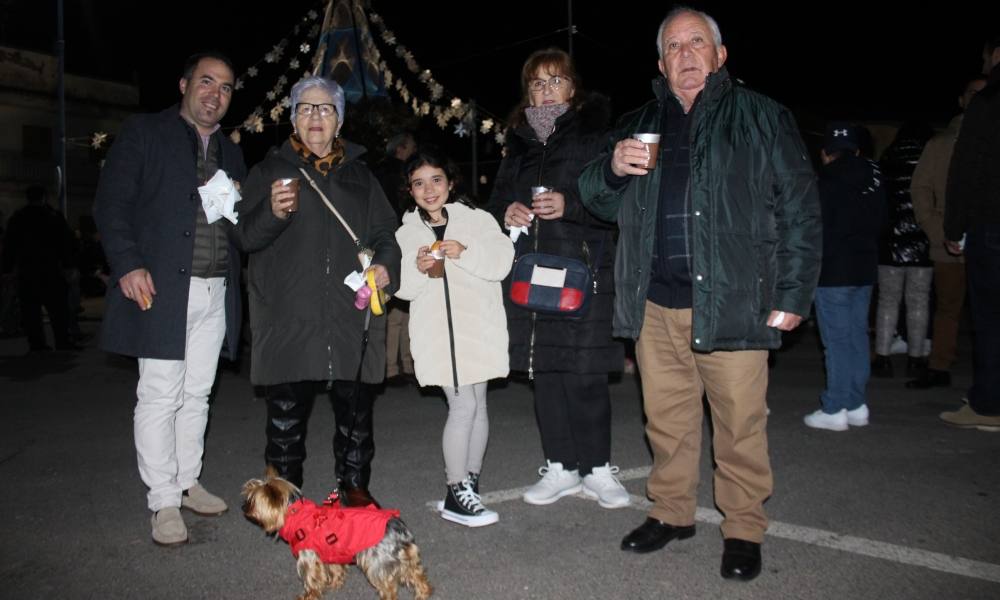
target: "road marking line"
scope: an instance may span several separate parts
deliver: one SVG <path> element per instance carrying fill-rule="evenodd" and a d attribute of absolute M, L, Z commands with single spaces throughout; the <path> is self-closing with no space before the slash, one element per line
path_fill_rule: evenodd
<path fill-rule="evenodd" d="M 890 561 L 902 564 L 993 582 L 1000 583 L 1000 565 L 848 535 L 843 535 L 830 531 L 775 521 L 771 521 L 766 535 L 768 536 Z M 488 506 L 520 499 L 529 486 L 490 492 L 482 496 L 483 503 Z M 723 517 L 713 508 L 697 507 L 695 521 L 717 525 L 721 523 Z M 619 481 L 629 481 L 647 477 L 650 470 L 649 466 L 622 470 L 618 475 Z M 632 494 L 630 509 L 646 512 L 652 504 L 649 500 L 642 496 Z M 438 499 L 425 504 L 432 510 L 437 511 Z M 579 493 L 575 497 L 595 502 L 597 501 Z"/>

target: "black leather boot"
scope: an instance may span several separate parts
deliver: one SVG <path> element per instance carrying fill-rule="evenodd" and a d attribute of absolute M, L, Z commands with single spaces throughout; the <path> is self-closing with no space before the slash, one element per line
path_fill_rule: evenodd
<path fill-rule="evenodd" d="M 373 408 L 375 393 L 373 386 L 364 383 L 358 384 L 351 381 L 334 381 L 330 391 L 330 396 L 334 411 L 336 422 L 333 446 L 338 484 L 341 491 L 341 498 L 345 505 L 370 504 L 377 504 L 368 491 L 371 473 L 371 465 L 375 452 L 373 433 Z"/>
<path fill-rule="evenodd" d="M 298 382 L 265 387 L 265 397 L 267 408 L 267 414 L 265 458 L 267 464 L 273 466 L 281 477 L 301 488 L 303 484 L 303 464 L 306 457 L 306 438 L 308 419 L 312 409 L 316 388 L 313 382 Z"/>

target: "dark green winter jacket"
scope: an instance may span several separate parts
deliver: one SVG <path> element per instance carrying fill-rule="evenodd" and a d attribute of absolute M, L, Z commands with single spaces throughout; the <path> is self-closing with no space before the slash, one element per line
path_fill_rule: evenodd
<path fill-rule="evenodd" d="M 815 175 L 792 115 L 781 105 L 732 81 L 725 68 L 709 76 L 692 119 L 689 192 L 692 212 L 691 265 L 693 292 L 692 348 L 697 351 L 761 349 L 780 347 L 780 332 L 765 325 L 771 309 L 807 316 L 821 265 L 821 221 Z M 644 176 L 632 176 L 622 189 L 611 189 L 604 176 L 616 142 L 637 132 L 659 131 L 661 110 L 669 92 L 666 81 L 659 77 L 653 84 L 656 99 L 622 118 L 603 154 L 587 165 L 578 181 L 583 203 L 596 217 L 620 223 L 620 239 L 615 268 L 616 282 L 615 335 L 637 339 L 642 327 L 654 249 L 660 176 L 660 168 Z"/>

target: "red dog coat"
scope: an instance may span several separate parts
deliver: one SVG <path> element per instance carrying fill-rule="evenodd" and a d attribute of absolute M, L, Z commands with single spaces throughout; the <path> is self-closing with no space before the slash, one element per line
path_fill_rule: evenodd
<path fill-rule="evenodd" d="M 280 537 L 289 543 L 293 554 L 297 558 L 301 550 L 314 550 L 324 563 L 352 564 L 356 554 L 376 545 L 385 535 L 387 521 L 400 515 L 398 510 L 380 509 L 372 505 L 354 508 L 341 506 L 339 499 L 325 502 L 322 507 L 307 499 L 301 499 L 288 506 L 284 525 L 279 533 Z"/>

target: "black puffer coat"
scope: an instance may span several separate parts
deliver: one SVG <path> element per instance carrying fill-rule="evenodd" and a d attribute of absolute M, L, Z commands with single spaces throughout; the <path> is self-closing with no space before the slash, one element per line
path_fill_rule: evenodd
<path fill-rule="evenodd" d="M 238 226 L 234 230 L 241 248 L 249 254 L 249 293 L 252 346 L 251 382 L 257 386 L 303 381 L 353 380 L 359 368 L 365 312 L 354 308 L 355 293 L 342 282 L 349 273 L 360 270 L 356 248 L 349 234 L 298 170 L 303 166 L 367 248 L 375 252 L 371 263 L 385 265 L 391 279 L 387 291 L 394 294 L 399 282 L 400 251 L 395 239 L 396 216 L 374 176 L 360 159 L 364 149 L 347 141 L 343 160 L 325 176 L 302 161 L 287 141 L 252 169 L 244 186 Z M 363 383 L 381 383 L 385 370 L 385 316 L 371 317 L 369 342 L 364 356 Z M 300 177 L 299 210 L 286 220 L 273 216 L 270 204 L 270 186 L 278 178 Z"/>
<path fill-rule="evenodd" d="M 519 238 L 516 244 L 516 257 L 532 251 L 579 259 L 592 264 L 597 260 L 597 292 L 583 316 L 575 319 L 533 313 L 511 304 L 508 297 L 509 279 L 505 281 L 504 294 L 510 341 L 510 369 L 516 371 L 594 373 L 618 371 L 623 367 L 623 347 L 611 335 L 614 285 L 615 226 L 591 216 L 581 203 L 577 180 L 584 165 L 596 156 L 605 143 L 609 117 L 609 106 L 604 96 L 590 95 L 578 110 L 570 110 L 556 121 L 555 130 L 543 145 L 529 125 L 523 124 L 508 134 L 506 156 L 500 166 L 490 202 L 491 209 L 500 219 L 509 204 L 518 201 L 530 207 L 532 186 L 545 185 L 564 195 L 566 204 L 563 218 L 551 221 L 536 219 L 529 229 L 530 234 Z M 587 262 L 584 248 L 586 244 L 590 257 Z"/>
<path fill-rule="evenodd" d="M 913 173 L 928 138 L 921 136 L 904 136 L 900 135 L 886 150 L 880 160 L 880 165 L 887 190 L 888 208 L 888 221 L 880 243 L 879 264 L 902 267 L 931 267 L 929 240 L 927 236 L 917 223 L 910 193 L 910 187 Z"/>

